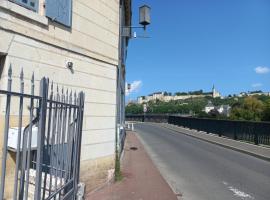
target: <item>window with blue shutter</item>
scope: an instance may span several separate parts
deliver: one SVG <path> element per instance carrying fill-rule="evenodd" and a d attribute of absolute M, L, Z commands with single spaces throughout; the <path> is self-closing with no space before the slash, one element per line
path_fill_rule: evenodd
<path fill-rule="evenodd" d="M 71 26 L 72 7 L 72 0 L 46 0 L 46 16 L 55 21 L 69 27 Z"/>
<path fill-rule="evenodd" d="M 20 5 L 25 7 L 34 11 L 38 11 L 38 0 L 11 0 L 11 1 L 16 3 Z"/>

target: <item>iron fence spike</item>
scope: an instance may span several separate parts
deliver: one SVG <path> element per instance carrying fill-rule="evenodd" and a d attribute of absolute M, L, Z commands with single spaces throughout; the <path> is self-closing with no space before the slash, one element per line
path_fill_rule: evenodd
<path fill-rule="evenodd" d="M 52 80 L 51 87 L 51 95 L 50 93 L 51 97 L 50 98 L 54 97 L 53 96 L 53 84 L 54 84 Z"/>
<path fill-rule="evenodd" d="M 31 94 L 34 95 L 34 86 L 35 88 L 34 81 L 35 81 L 34 72 L 32 72 L 31 83 Z"/>
<path fill-rule="evenodd" d="M 10 64 L 8 71 L 8 76 L 10 80 L 12 76 L 12 65 Z"/>
<path fill-rule="evenodd" d="M 64 92 L 64 87 L 62 85 L 61 97 L 61 101 L 64 102 L 65 102 L 64 99 L 65 101 Z"/>
<path fill-rule="evenodd" d="M 71 89 L 70 96 L 70 100 L 69 98 L 70 104 L 72 104 L 72 98 L 73 94 Z"/>
<path fill-rule="evenodd" d="M 23 68 L 21 68 L 20 76 L 20 80 L 23 81 L 24 77 L 24 75 Z"/>
<path fill-rule="evenodd" d="M 68 90 L 67 88 L 65 96 L 66 98 L 66 103 L 70 102 L 68 101 L 69 99 Z"/>
<path fill-rule="evenodd" d="M 34 72 L 32 72 L 31 82 L 34 83 L 34 78 L 35 80 L 34 73 Z"/>

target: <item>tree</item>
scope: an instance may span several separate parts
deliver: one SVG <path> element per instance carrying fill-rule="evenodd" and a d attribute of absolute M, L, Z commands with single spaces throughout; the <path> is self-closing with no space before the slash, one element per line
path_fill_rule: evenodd
<path fill-rule="evenodd" d="M 126 114 L 139 114 L 143 113 L 143 106 L 139 104 L 130 103 L 132 104 L 128 104 L 126 107 L 126 111 L 125 109 Z"/>
<path fill-rule="evenodd" d="M 263 114 L 263 118 L 261 118 L 265 121 L 270 121 L 270 99 L 266 101 L 265 104 Z"/>
<path fill-rule="evenodd" d="M 257 121 L 261 121 L 263 113 L 263 102 L 254 97 L 246 97 L 243 102 L 239 102 L 234 104 L 232 108 L 231 115 L 231 119 L 236 120 L 244 120 Z"/>

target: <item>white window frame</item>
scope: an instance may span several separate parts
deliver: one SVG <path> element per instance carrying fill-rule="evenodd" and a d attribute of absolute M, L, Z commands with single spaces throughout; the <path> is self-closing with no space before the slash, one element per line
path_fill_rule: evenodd
<path fill-rule="evenodd" d="M 38 13 L 39 9 L 39 0 L 34 0 L 36 1 L 35 3 L 35 7 L 32 7 L 30 4 L 31 0 L 27 0 L 28 2 L 29 3 L 24 3 L 23 0 L 10 0 L 10 1 L 22 6 L 26 8 L 36 12 Z"/>
<path fill-rule="evenodd" d="M 48 18 L 44 16 L 44 7 L 43 7 L 45 0 L 39 0 L 39 3 L 38 8 L 39 6 L 38 12 L 35 12 L 20 5 L 19 5 L 13 1 L 7 0 L 0 0 L 0 8 L 1 8 L 10 12 L 15 13 L 29 19 L 41 24 L 45 26 L 48 26 Z"/>

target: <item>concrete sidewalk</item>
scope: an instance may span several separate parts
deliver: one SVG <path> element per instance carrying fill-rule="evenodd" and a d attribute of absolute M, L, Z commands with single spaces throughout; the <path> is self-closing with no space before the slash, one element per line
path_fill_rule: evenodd
<path fill-rule="evenodd" d="M 218 135 L 212 134 L 208 134 L 204 132 L 193 130 L 192 130 L 174 125 L 163 123 L 157 124 L 159 123 L 151 123 L 157 126 L 161 126 L 180 133 L 206 141 L 215 144 L 244 153 L 268 161 L 270 161 L 270 148 L 265 147 L 247 143 L 245 142 L 235 140 L 223 137 L 219 137 Z"/>
<path fill-rule="evenodd" d="M 143 146 L 137 137 L 133 132 L 127 132 L 127 135 L 125 147 L 125 151 L 122 163 L 122 172 L 124 177 L 122 181 L 105 186 L 104 188 L 88 195 L 86 198 L 88 200 L 177 200 L 176 196 L 155 166 L 146 152 Z"/>

